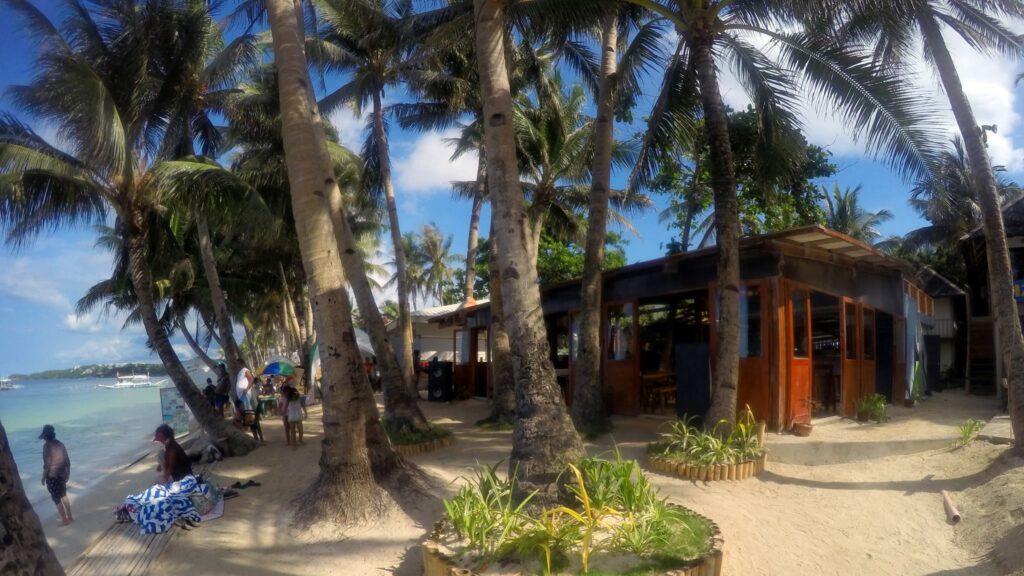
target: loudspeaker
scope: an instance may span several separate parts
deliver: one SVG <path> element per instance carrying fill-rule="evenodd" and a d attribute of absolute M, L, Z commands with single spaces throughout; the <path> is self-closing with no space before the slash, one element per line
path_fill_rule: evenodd
<path fill-rule="evenodd" d="M 428 365 L 427 371 L 428 373 L 428 400 L 435 402 L 447 402 L 451 401 L 454 394 L 453 385 L 453 362 L 433 362 Z"/>

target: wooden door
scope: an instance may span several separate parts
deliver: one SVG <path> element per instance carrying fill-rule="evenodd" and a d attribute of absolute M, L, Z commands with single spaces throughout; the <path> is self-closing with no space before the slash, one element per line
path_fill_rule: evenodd
<path fill-rule="evenodd" d="M 894 405 L 902 404 L 907 397 L 907 365 L 906 342 L 906 317 L 896 317 L 894 323 L 894 347 L 893 368 L 894 372 L 893 379 L 892 401 Z"/>
<path fill-rule="evenodd" d="M 862 330 L 860 324 L 860 305 L 845 297 L 842 301 L 841 330 L 841 355 L 842 359 L 841 376 L 841 394 L 843 405 L 842 414 L 848 416 L 854 415 L 856 408 L 856 402 L 860 392 L 860 381 L 862 350 Z"/>
<path fill-rule="evenodd" d="M 810 293 L 809 288 L 788 281 L 785 285 L 788 291 L 789 349 L 789 409 L 792 423 L 809 423 L 811 419 L 812 385 L 811 318 Z"/>
<path fill-rule="evenodd" d="M 639 371 L 637 339 L 637 301 L 606 304 L 604 317 L 603 378 L 610 412 L 620 414 L 636 414 L 639 410 Z"/>
<path fill-rule="evenodd" d="M 860 386 L 858 398 L 875 394 L 877 345 L 876 330 L 876 313 L 874 309 L 869 307 L 862 307 L 861 314 L 862 349 L 862 358 L 860 372 Z"/>
<path fill-rule="evenodd" d="M 765 282 L 754 282 L 741 287 L 740 300 L 741 314 L 739 376 L 737 410 L 742 411 L 749 405 L 757 420 L 769 420 L 771 398 L 769 385 L 767 332 L 768 334 L 769 300 Z"/>

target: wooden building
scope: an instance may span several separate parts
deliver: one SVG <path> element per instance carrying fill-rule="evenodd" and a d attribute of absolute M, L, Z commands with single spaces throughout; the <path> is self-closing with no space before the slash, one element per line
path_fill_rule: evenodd
<path fill-rule="evenodd" d="M 739 407 L 747 405 L 775 430 L 829 414 L 853 415 L 858 397 L 879 392 L 891 401 L 902 402 L 909 397 L 914 359 L 923 359 L 922 328 L 934 307 L 911 266 L 842 234 L 816 225 L 744 239 L 741 245 L 741 330 Z M 603 341 L 603 385 L 610 412 L 624 414 L 673 410 L 681 414 L 703 414 L 709 405 L 716 330 L 715 304 L 717 249 L 713 247 L 618 268 L 604 273 L 602 337 Z M 434 319 L 452 330 L 456 352 L 455 387 L 465 395 L 487 395 L 489 307 L 480 303 Z M 567 400 L 571 400 L 575 379 L 575 340 L 578 333 L 580 294 L 578 280 L 544 288 L 542 298 L 552 358 Z"/>

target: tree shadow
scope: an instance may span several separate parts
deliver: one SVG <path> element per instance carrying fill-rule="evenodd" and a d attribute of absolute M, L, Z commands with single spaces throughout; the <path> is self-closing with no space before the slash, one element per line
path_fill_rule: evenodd
<path fill-rule="evenodd" d="M 986 553 L 978 559 L 978 563 L 973 566 L 955 569 L 934 572 L 926 576 L 977 576 L 981 574 L 997 574 L 1001 575 L 1024 574 L 1024 566 L 1013 564 L 1012 558 L 1021 554 L 1020 550 L 1024 547 L 1024 524 L 1019 524 L 1011 529 L 994 543 Z"/>

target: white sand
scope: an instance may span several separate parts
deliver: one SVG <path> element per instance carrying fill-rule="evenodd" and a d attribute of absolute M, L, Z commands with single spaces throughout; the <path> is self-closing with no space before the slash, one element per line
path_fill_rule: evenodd
<path fill-rule="evenodd" d="M 966 519 L 956 528 L 946 522 L 939 490 L 946 489 L 957 495 L 999 477 L 1006 465 L 995 461 L 1006 448 L 979 443 L 961 451 L 942 450 L 861 462 L 811 467 L 769 463 L 767 472 L 758 478 L 734 483 L 696 484 L 653 473 L 651 477 L 666 496 L 717 521 L 725 537 L 725 575 L 907 575 L 986 576 L 1007 573 L 997 562 L 985 558 L 971 525 L 987 517 L 966 496 L 961 507 Z M 240 498 L 228 501 L 224 517 L 191 532 L 178 531 L 152 574 L 174 576 L 187 574 L 312 575 L 422 574 L 418 543 L 442 510 L 437 500 L 426 502 L 418 509 L 394 513 L 389 519 L 342 534 L 330 533 L 314 537 L 292 530 L 287 523 L 289 503 L 315 477 L 320 428 L 316 415 L 306 421 L 308 444 L 295 451 L 284 447 L 280 423 L 273 419 L 263 421 L 269 445 L 248 457 L 224 461 L 215 473 L 224 484 L 254 478 L 263 486 L 244 490 Z M 452 494 L 458 476 L 470 473 L 475 463 L 508 459 L 509 433 L 480 431 L 471 424 L 486 414 L 487 405 L 477 400 L 453 405 L 423 404 L 430 418 L 444 418 L 457 434 L 455 446 L 412 458 L 438 481 L 438 497 Z M 617 421 L 616 438 L 625 456 L 641 458 L 654 421 L 641 418 Z M 1022 505 L 1021 474 L 1010 485 L 1008 494 L 1017 494 L 1017 506 Z M 611 438 L 589 448 L 593 454 L 611 447 Z"/>

